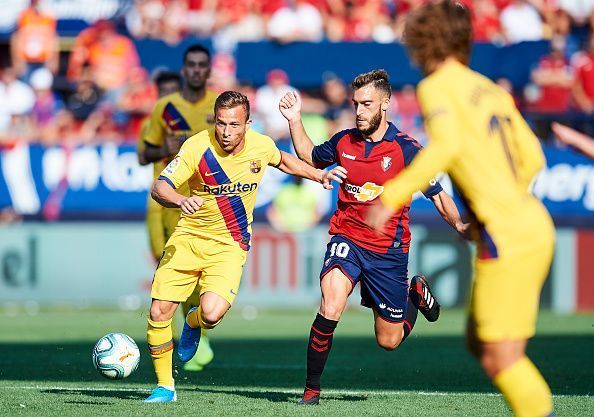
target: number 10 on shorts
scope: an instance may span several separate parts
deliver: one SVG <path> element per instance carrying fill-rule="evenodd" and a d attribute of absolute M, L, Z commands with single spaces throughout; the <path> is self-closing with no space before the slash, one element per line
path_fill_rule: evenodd
<path fill-rule="evenodd" d="M 339 243 L 333 243 L 330 249 L 330 257 L 336 256 L 342 258 L 346 258 L 350 249 L 347 243 L 343 242 Z"/>

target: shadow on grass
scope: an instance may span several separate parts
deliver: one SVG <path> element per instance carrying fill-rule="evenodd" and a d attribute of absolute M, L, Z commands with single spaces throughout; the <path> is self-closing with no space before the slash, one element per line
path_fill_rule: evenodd
<path fill-rule="evenodd" d="M 300 399 L 300 394 L 283 391 L 267 390 L 262 390 L 260 391 L 235 389 L 231 390 L 225 390 L 219 389 L 215 390 L 202 388 L 197 390 L 187 389 L 183 389 L 180 391 L 195 391 L 215 394 L 219 393 L 231 395 L 236 395 L 253 399 L 267 400 L 273 402 L 285 403 L 290 402 L 296 402 L 299 397 Z M 367 400 L 367 396 L 361 395 L 324 394 L 324 400 L 328 401 L 328 400 L 352 402 L 363 401 Z"/>
<path fill-rule="evenodd" d="M 99 398 L 116 398 L 130 400 L 145 400 L 149 393 L 148 388 L 146 393 L 130 391 L 105 390 L 100 388 L 94 389 L 77 389 L 73 388 L 71 389 L 44 389 L 39 392 L 46 393 L 64 395 L 78 395 Z M 99 405 L 112 404 L 103 402 L 87 400 L 71 400 L 66 402 L 80 404 L 88 404 Z"/>
<path fill-rule="evenodd" d="M 372 338 L 351 338 L 337 336 L 322 381 L 324 388 L 336 390 L 390 390 L 456 392 L 492 392 L 493 388 L 473 358 L 465 351 L 463 338 L 456 336 L 426 336 L 409 338 L 404 345 L 394 352 L 386 352 L 378 348 Z M 258 396 L 275 401 L 283 401 L 296 395 L 278 392 L 279 388 L 301 388 L 304 382 L 306 342 L 304 338 L 284 339 L 267 339 L 217 340 L 215 335 L 211 341 L 216 354 L 214 362 L 201 373 L 184 372 L 180 365 L 176 364 L 176 382 L 179 388 L 215 386 L 248 396 Z M 109 382 L 101 377 L 93 367 L 90 356 L 93 342 L 59 344 L 9 343 L 0 344 L 0 380 L 28 381 L 41 385 L 58 385 L 63 382 L 104 384 L 111 383 L 116 390 L 120 381 Z M 544 336 L 535 338 L 529 345 L 529 354 L 547 379 L 555 394 L 591 395 L 594 391 L 594 377 L 592 379 L 594 336 Z M 147 392 L 156 383 L 152 366 L 145 348 L 142 352 L 141 365 L 136 373 L 123 383 L 147 383 Z M 134 399 L 143 398 L 146 394 L 129 391 L 99 390 L 83 392 L 96 397 Z M 256 387 L 270 389 L 268 393 L 259 393 L 242 389 Z"/>

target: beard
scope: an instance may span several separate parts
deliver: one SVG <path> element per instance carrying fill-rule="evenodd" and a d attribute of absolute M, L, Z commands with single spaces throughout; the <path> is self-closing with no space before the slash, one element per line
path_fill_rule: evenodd
<path fill-rule="evenodd" d="M 369 126 L 367 128 L 363 128 L 357 127 L 358 129 L 363 135 L 368 136 L 372 134 L 377 131 L 381 123 L 382 119 L 382 111 L 381 109 L 374 115 L 373 115 L 369 122 Z"/>

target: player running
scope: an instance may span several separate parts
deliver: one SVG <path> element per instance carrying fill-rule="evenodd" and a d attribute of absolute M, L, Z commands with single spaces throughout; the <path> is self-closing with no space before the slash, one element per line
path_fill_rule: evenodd
<path fill-rule="evenodd" d="M 172 342 L 171 319 L 179 303 L 185 301 L 197 285 L 200 296 L 199 306 L 188 313 L 178 348 L 179 357 L 185 363 L 196 353 L 202 329 L 211 329 L 218 325 L 232 304 L 237 294 L 244 265 L 251 238 L 251 225 L 258 186 L 267 166 L 271 165 L 286 173 L 321 182 L 326 189 L 332 188 L 331 179 L 340 182 L 347 176 L 343 167 L 337 167 L 327 172 L 313 168 L 294 157 L 278 150 L 273 140 L 250 129 L 250 108 L 248 100 L 242 93 L 227 91 L 219 96 L 215 103 L 215 127 L 201 132 L 186 141 L 178 154 L 153 184 L 152 197 L 164 206 L 181 208 L 182 216 L 176 229 L 166 244 L 165 250 L 154 277 L 151 293 L 152 301 L 147 333 L 150 352 L 158 379 L 158 385 L 146 402 L 170 402 L 176 400 L 172 370 Z M 177 187 L 189 183 L 190 197 L 177 193 Z"/>
<path fill-rule="evenodd" d="M 184 80 L 181 92 L 175 92 L 158 100 L 151 114 L 147 129 L 143 131 L 144 148 L 143 157 L 147 163 L 154 162 L 155 179 L 177 153 L 186 138 L 213 125 L 212 109 L 217 95 L 205 87 L 211 70 L 211 62 L 210 51 L 197 43 L 185 49 L 181 71 Z M 164 245 L 173 232 L 180 218 L 180 208 L 161 208 L 159 217 L 149 211 L 147 218 L 152 248 L 157 260 L 162 256 Z M 214 355 L 207 337 L 203 337 L 198 354 L 183 366 L 186 371 L 199 371 L 213 360 Z M 182 305 L 182 311 L 185 316 L 191 307 L 199 305 L 199 296 L 195 292 Z M 189 190 L 186 184 L 179 187 L 179 193 L 189 196 Z"/>
<path fill-rule="evenodd" d="M 390 103 L 391 89 L 387 73 L 382 69 L 357 76 L 352 83 L 354 104 L 356 112 L 356 128 L 337 133 L 327 142 L 315 147 L 304 129 L 301 119 L 301 100 L 295 93 L 288 93 L 280 100 L 279 109 L 288 121 L 294 146 L 299 158 L 311 165 L 322 168 L 337 163 L 348 171 L 348 180 L 341 185 L 337 210 L 331 219 L 329 233 L 333 236 L 327 246 L 324 264 L 320 273 L 322 298 L 319 310 L 311 328 L 307 352 L 307 376 L 303 398 L 299 403 L 306 405 L 319 404 L 321 376 L 332 345 L 333 334 L 350 294 L 357 283 L 361 283 L 361 304 L 372 309 L 375 320 L 375 332 L 378 345 L 387 350 L 395 350 L 411 332 L 415 323 L 418 310 L 431 322 L 438 320 L 440 307 L 423 276 L 413 276 L 409 287 L 407 274 L 408 254 L 411 237 L 408 217 L 410 194 L 405 206 L 392 215 L 388 227 L 379 235 L 365 224 L 364 219 L 367 211 L 384 191 L 383 183 L 406 167 L 421 148 L 420 144 L 388 122 L 386 113 Z M 427 180 L 417 185 L 417 189 L 423 189 L 426 197 L 432 200 L 442 217 L 459 232 L 463 232 L 465 227 L 453 202 L 435 179 Z"/>
<path fill-rule="evenodd" d="M 471 231 L 478 245 L 474 266 L 475 274 L 467 332 L 470 350 L 479 360 L 483 369 L 502 393 L 515 414 L 520 417 L 543 417 L 553 414 L 553 405 L 550 389 L 541 374 L 525 354 L 527 340 L 534 335 L 540 292 L 549 269 L 554 248 L 554 225 L 545 208 L 529 191 L 530 182 L 545 162 L 539 142 L 517 110 L 510 95 L 488 79 L 468 68 L 472 37 L 472 25 L 468 10 L 456 1 L 427 2 L 407 18 L 404 35 L 412 58 L 427 76 L 418 86 L 418 95 L 431 142 L 402 173 L 387 183 L 379 205 L 368 215 L 370 225 L 379 230 L 385 229 L 385 222 L 409 200 L 411 194 L 439 171 L 447 171 L 474 218 Z"/>

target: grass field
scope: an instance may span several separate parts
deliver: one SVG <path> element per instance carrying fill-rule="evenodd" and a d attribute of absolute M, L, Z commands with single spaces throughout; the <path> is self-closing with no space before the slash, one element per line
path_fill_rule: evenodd
<path fill-rule="evenodd" d="M 318 407 L 299 408 L 294 404 L 302 391 L 305 369 L 306 338 L 315 311 L 260 311 L 256 320 L 245 320 L 237 307 L 210 336 L 216 356 L 214 362 L 202 373 L 186 373 L 176 363 L 177 404 L 145 404 L 141 402 L 154 386 L 154 376 L 145 343 L 145 312 L 50 310 L 31 316 L 24 313 L 0 314 L 0 416 L 73 416 L 80 417 L 109 415 L 130 416 L 341 416 L 511 416 L 501 396 L 497 395 L 478 366 L 465 350 L 463 338 L 464 316 L 460 310 L 444 311 L 439 322 L 430 325 L 420 317 L 412 337 L 396 352 L 384 352 L 374 345 L 371 314 L 363 309 L 347 310 L 337 330 L 332 351 L 323 380 L 323 403 Z M 529 346 L 530 354 L 552 386 L 558 416 L 594 416 L 594 315 L 560 316 L 545 312 L 540 316 L 538 335 Z M 92 367 L 90 352 L 97 338 L 111 331 L 125 332 L 135 338 L 141 348 L 141 366 L 135 374 L 123 381 L 110 381 L 102 378 Z"/>

